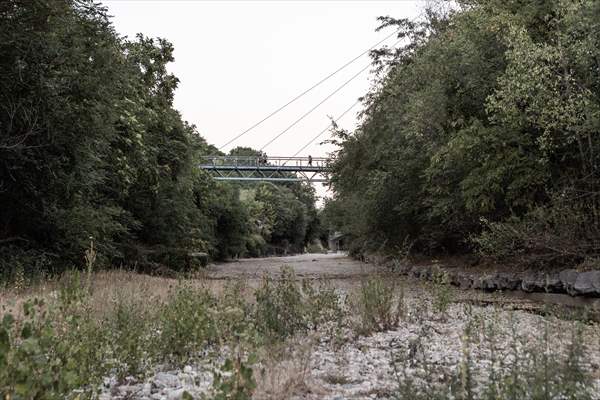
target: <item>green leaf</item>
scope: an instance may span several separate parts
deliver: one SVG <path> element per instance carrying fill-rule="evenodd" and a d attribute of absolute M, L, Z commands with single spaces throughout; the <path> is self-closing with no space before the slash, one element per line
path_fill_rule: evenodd
<path fill-rule="evenodd" d="M 13 324 L 15 320 L 13 315 L 9 313 L 5 315 L 2 320 L 2 324 L 5 329 L 9 329 Z"/>
<path fill-rule="evenodd" d="M 232 371 L 233 369 L 233 363 L 231 359 L 227 359 L 223 365 L 221 369 L 224 371 Z"/>
<path fill-rule="evenodd" d="M 30 323 L 25 323 L 21 331 L 21 338 L 23 339 L 27 339 L 31 337 L 32 333 L 32 328 Z"/>
<path fill-rule="evenodd" d="M 6 355 L 10 350 L 10 339 L 9 334 L 7 330 L 3 328 L 4 329 L 0 329 L 0 359 L 6 356 Z"/>
<path fill-rule="evenodd" d="M 252 353 L 250 354 L 249 354 L 247 362 L 249 364 L 253 364 L 257 363 L 258 359 L 258 357 L 256 353 Z"/>

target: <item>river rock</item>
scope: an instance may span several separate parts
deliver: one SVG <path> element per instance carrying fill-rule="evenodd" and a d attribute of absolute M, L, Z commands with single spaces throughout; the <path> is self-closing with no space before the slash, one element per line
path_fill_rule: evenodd
<path fill-rule="evenodd" d="M 450 274 L 450 283 L 455 286 L 459 287 L 461 289 L 468 289 L 471 287 L 472 283 L 472 278 L 468 275 L 464 273 L 458 272 L 454 272 Z"/>
<path fill-rule="evenodd" d="M 579 274 L 576 270 L 572 269 L 567 269 L 569 270 L 564 270 L 560 272 L 559 277 L 562 286 L 567 293 L 573 296 L 577 294 L 577 292 L 575 289 L 575 283 Z"/>
<path fill-rule="evenodd" d="M 490 275 L 486 275 L 481 278 L 481 289 L 488 291 L 492 291 L 500 288 L 497 286 L 500 284 L 499 283 L 497 279 L 497 274 L 492 274 Z"/>
<path fill-rule="evenodd" d="M 514 290 L 519 288 L 521 284 L 521 280 L 517 278 L 514 274 L 508 273 L 494 273 L 496 274 L 487 275 L 481 278 L 481 289 L 490 291 L 499 290 Z"/>
<path fill-rule="evenodd" d="M 431 280 L 432 278 L 433 271 L 433 267 L 429 266 L 424 266 L 420 268 L 419 273 L 419 277 L 424 280 Z"/>
<path fill-rule="evenodd" d="M 538 292 L 543 291 L 543 281 L 542 281 L 539 273 L 529 273 L 525 274 L 521 281 L 521 290 L 528 292 Z"/>
<path fill-rule="evenodd" d="M 159 388 L 176 388 L 181 387 L 181 383 L 179 379 L 176 375 L 164 372 L 160 372 L 155 375 L 154 380 L 154 384 Z"/>
<path fill-rule="evenodd" d="M 146 396 L 150 396 L 152 392 L 152 386 L 150 383 L 146 383 L 142 386 L 141 393 Z"/>
<path fill-rule="evenodd" d="M 181 400 L 185 391 L 184 389 L 177 389 L 179 390 L 175 390 L 168 393 L 167 399 L 170 400 Z"/>
<path fill-rule="evenodd" d="M 575 282 L 573 286 L 573 290 L 576 294 L 583 295 L 600 295 L 600 271 L 588 271 L 579 273 L 578 272 Z"/>
<path fill-rule="evenodd" d="M 541 292 L 560 293 L 564 291 L 564 287 L 559 275 L 557 274 L 550 274 L 537 272 L 533 272 L 525 275 L 521 281 L 520 286 L 521 290 L 528 292 Z"/>
<path fill-rule="evenodd" d="M 484 279 L 480 277 L 475 277 L 472 279 L 471 288 L 472 289 L 483 289 L 485 285 L 484 283 Z"/>
<path fill-rule="evenodd" d="M 545 291 L 551 293 L 562 293 L 564 290 L 563 284 L 560 278 L 559 274 L 553 273 L 549 274 L 545 274 L 544 279 Z"/>
<path fill-rule="evenodd" d="M 511 273 L 498 273 L 496 277 L 497 285 L 497 289 L 504 290 L 515 290 L 519 288 L 521 284 L 521 280 L 515 274 Z"/>

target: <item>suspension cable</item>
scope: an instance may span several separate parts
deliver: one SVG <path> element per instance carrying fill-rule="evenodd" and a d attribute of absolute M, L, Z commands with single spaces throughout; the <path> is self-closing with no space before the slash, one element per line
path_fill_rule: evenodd
<path fill-rule="evenodd" d="M 325 77 L 289 101 L 272 112 L 262 119 L 243 131 L 239 134 L 217 149 L 220 150 L 227 146 L 266 121 L 276 114 L 284 109 L 335 75 L 344 69 L 364 55 L 397 33 L 395 31 L 384 38 L 343 65 L 336 70 Z"/>
<path fill-rule="evenodd" d="M 291 158 L 295 157 L 304 150 L 322 135 L 329 130 L 332 125 L 333 124 L 330 124 L 320 132 L 314 137 L 295 153 L 291 157 Z M 358 104 L 360 103 L 360 99 L 359 99 L 348 108 L 340 114 L 334 119 L 333 118 L 332 123 L 336 123 Z"/>
<path fill-rule="evenodd" d="M 292 128 L 296 125 L 316 109 L 334 95 L 356 78 L 363 72 L 373 65 L 369 63 L 341 85 L 317 104 L 288 126 L 265 144 L 258 150 L 262 151 L 268 146 Z M 393 44 L 392 47 L 393 48 L 401 42 L 401 40 L 399 40 Z"/>
<path fill-rule="evenodd" d="M 306 112 L 274 137 L 265 144 L 258 150 L 262 151 L 280 137 L 300 122 L 311 113 L 347 85 L 353 80 L 370 67 L 373 65 L 369 63 L 355 74 L 322 100 L 316 105 Z"/>

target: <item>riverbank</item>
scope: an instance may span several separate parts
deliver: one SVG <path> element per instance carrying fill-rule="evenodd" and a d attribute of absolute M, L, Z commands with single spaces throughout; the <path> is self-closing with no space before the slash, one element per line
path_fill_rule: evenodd
<path fill-rule="evenodd" d="M 565 294 L 574 297 L 600 298 L 600 270 L 590 270 L 580 271 L 573 269 L 553 269 L 547 270 L 517 267 L 497 264 L 491 265 L 483 265 L 475 263 L 467 258 L 455 257 L 399 261 L 388 257 L 370 256 L 366 260 L 407 277 L 430 281 L 438 279 L 440 274 L 445 275 L 449 283 L 461 289 L 481 290 L 490 292 L 497 291 L 520 291 L 528 293 L 542 293 Z"/>

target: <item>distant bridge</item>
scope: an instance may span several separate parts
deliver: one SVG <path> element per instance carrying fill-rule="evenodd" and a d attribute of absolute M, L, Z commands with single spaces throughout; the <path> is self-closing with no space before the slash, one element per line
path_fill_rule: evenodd
<path fill-rule="evenodd" d="M 322 157 L 295 157 L 299 154 L 306 154 L 306 149 L 324 134 L 336 127 L 340 120 L 356 106 L 361 104 L 362 100 L 358 99 L 336 117 L 331 119 L 330 123 L 316 135 L 312 137 L 290 157 L 264 157 L 263 151 L 275 141 L 279 139 L 364 72 L 373 68 L 371 61 L 313 106 L 302 114 L 258 149 L 262 156 L 208 156 L 204 157 L 199 167 L 209 172 L 216 180 L 235 181 L 310 182 L 327 182 L 328 165 L 329 159 Z M 239 139 L 279 113 L 352 64 L 361 59 L 387 40 L 393 37 L 396 41 L 390 48 L 396 48 L 404 38 L 398 31 L 393 31 L 379 41 L 315 83 L 238 134 L 217 149 L 223 150 Z"/>
<path fill-rule="evenodd" d="M 249 156 L 204 156 L 200 168 L 209 172 L 216 180 L 231 181 L 259 181 L 282 182 L 328 182 L 325 175 L 329 158 L 319 157 L 271 157 Z"/>

